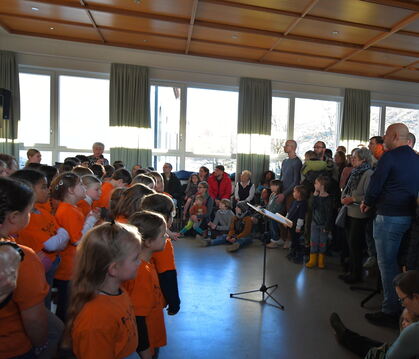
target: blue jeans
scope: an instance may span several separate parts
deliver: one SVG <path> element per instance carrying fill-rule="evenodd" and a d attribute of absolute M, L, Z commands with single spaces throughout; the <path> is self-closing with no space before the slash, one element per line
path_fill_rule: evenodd
<path fill-rule="evenodd" d="M 216 238 L 210 241 L 210 245 L 212 245 L 231 244 L 231 243 L 226 240 L 227 236 L 227 234 L 223 234 L 216 237 Z M 246 245 L 251 243 L 252 241 L 252 237 L 250 236 L 246 237 L 244 237 L 242 238 L 236 239 L 236 242 L 240 244 L 240 248 L 241 248 Z"/>
<path fill-rule="evenodd" d="M 323 225 L 319 225 L 313 222 L 311 224 L 310 245 L 310 253 L 316 254 L 318 253 L 322 253 L 322 254 L 326 253 L 328 237 L 328 233 L 324 232 L 325 226 Z"/>
<path fill-rule="evenodd" d="M 279 234 L 279 227 L 278 222 L 275 221 L 271 219 L 269 219 L 269 230 L 271 238 L 271 239 L 275 240 L 275 241 L 280 239 Z"/>
<path fill-rule="evenodd" d="M 397 260 L 400 245 L 404 235 L 411 225 L 412 217 L 408 216 L 389 216 L 377 215 L 374 221 L 373 232 L 377 254 L 377 260 L 380 271 L 383 288 L 384 299 L 382 305 L 382 312 L 393 314 L 400 312 L 400 306 L 396 292 L 392 282 L 395 276 L 400 273 L 400 269 Z"/>

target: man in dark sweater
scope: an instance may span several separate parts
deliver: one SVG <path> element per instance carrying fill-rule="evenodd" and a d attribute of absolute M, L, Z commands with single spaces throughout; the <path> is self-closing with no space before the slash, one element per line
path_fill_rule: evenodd
<path fill-rule="evenodd" d="M 182 190 L 181 182 L 180 181 L 176 175 L 172 172 L 173 166 L 169 163 L 165 163 L 163 166 L 163 171 L 162 175 L 164 183 L 164 192 L 168 193 L 177 201 L 181 201 L 182 198 L 184 194 Z"/>
<path fill-rule="evenodd" d="M 389 326 L 397 325 L 397 319 L 401 309 L 392 282 L 394 278 L 399 272 L 397 258 L 402 238 L 408 230 L 415 214 L 416 200 L 419 189 L 419 158 L 413 150 L 408 146 L 409 130 L 404 124 L 399 123 L 388 126 L 384 139 L 384 145 L 388 150 L 381 158 L 372 177 L 363 202 L 360 208 L 363 213 L 375 206 L 377 210 L 373 233 L 377 251 L 377 257 L 383 286 L 384 298 L 381 311 L 366 314 L 366 318 L 374 324 Z"/>

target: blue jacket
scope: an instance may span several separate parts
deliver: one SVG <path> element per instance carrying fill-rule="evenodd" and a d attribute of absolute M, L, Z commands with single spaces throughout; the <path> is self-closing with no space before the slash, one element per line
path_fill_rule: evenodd
<path fill-rule="evenodd" d="M 376 169 L 372 175 L 365 197 L 364 203 L 369 207 L 374 206 L 377 208 L 377 214 L 388 216 L 414 216 L 419 189 L 419 157 L 408 145 L 398 147 L 385 153 L 378 162 Z"/>

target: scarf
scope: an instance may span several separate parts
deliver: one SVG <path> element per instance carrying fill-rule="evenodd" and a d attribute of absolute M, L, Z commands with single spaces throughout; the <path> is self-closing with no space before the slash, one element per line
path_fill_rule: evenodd
<path fill-rule="evenodd" d="M 347 184 L 345 188 L 345 194 L 350 196 L 352 193 L 357 187 L 362 176 L 367 170 L 371 169 L 371 165 L 365 162 L 358 167 L 354 168 L 353 168 Z"/>

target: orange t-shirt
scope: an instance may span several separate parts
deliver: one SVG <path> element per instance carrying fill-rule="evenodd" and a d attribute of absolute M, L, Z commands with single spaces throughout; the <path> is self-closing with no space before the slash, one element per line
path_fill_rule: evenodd
<path fill-rule="evenodd" d="M 78 359 L 123 359 L 136 351 L 138 344 L 138 338 L 136 322 L 134 311 L 128 294 L 124 291 L 119 295 L 113 296 L 100 294 L 84 305 L 74 322 L 72 332 L 72 348 L 75 355 Z"/>
<path fill-rule="evenodd" d="M 58 207 L 56 212 L 55 217 L 59 226 L 64 228 L 69 234 L 70 238 L 69 244 L 67 246 L 61 253 L 61 262 L 56 273 L 55 278 L 61 280 L 70 280 L 73 273 L 74 259 L 76 252 L 76 244 L 82 237 L 82 231 L 85 221 L 85 217 L 78 207 L 65 202 L 61 202 Z"/>
<path fill-rule="evenodd" d="M 92 211 L 93 207 L 93 206 L 88 203 L 85 199 L 83 199 L 77 203 L 77 206 L 81 211 L 85 217 Z"/>
<path fill-rule="evenodd" d="M 42 303 L 49 291 L 49 287 L 46 281 L 44 267 L 33 250 L 27 247 L 20 245 L 25 254 L 24 260 L 20 264 L 17 280 L 17 286 L 13 293 L 12 299 L 0 311 L 0 358 L 9 358 L 24 354 L 32 349 L 32 345 L 25 331 L 21 317 L 21 312 Z"/>
<path fill-rule="evenodd" d="M 145 316 L 149 341 L 150 346 L 152 349 L 164 346 L 167 344 L 163 310 L 164 304 L 164 299 L 161 291 L 158 276 L 154 264 L 151 262 L 142 261 L 138 269 L 136 279 L 124 283 L 124 286 L 130 295 L 134 308 L 135 316 Z"/>
<path fill-rule="evenodd" d="M 31 213 L 30 221 L 28 225 L 18 233 L 17 243 L 27 246 L 34 250 L 37 254 L 42 251 L 45 242 L 51 237 L 57 234 L 58 225 L 54 216 L 37 204 L 36 203 Z M 51 261 L 54 261 L 56 257 L 56 253 L 47 253 L 41 252 L 45 255 L 48 256 Z"/>
<path fill-rule="evenodd" d="M 113 190 L 114 190 L 114 186 L 109 182 L 103 182 L 102 185 L 102 192 L 101 196 L 99 200 L 93 202 L 93 207 L 105 208 L 109 209 L 110 207 L 110 201 Z"/>
<path fill-rule="evenodd" d="M 36 203 L 36 208 L 40 210 L 42 209 L 47 212 L 51 214 L 52 213 L 52 209 L 51 202 L 49 199 L 47 202 L 43 203 Z"/>
<path fill-rule="evenodd" d="M 161 251 L 153 253 L 152 258 L 156 268 L 158 274 L 160 274 L 170 270 L 176 270 L 175 260 L 174 255 L 174 249 L 170 238 L 166 238 L 165 248 Z"/>

